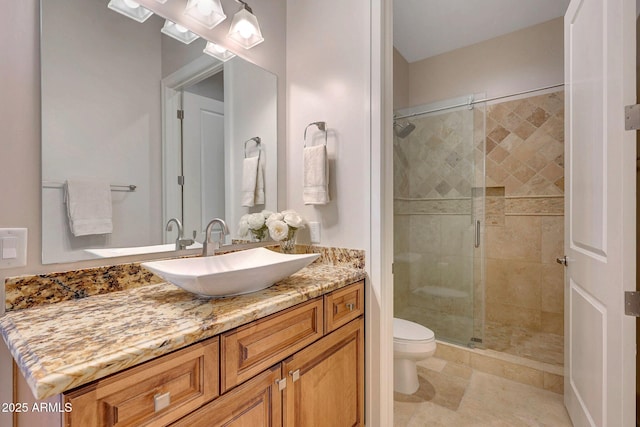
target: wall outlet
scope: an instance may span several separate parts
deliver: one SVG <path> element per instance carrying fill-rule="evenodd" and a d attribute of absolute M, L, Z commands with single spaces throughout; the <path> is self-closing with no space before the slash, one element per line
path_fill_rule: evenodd
<path fill-rule="evenodd" d="M 320 223 L 318 222 L 309 222 L 309 226 L 310 238 L 311 243 L 320 243 L 321 235 L 321 230 Z"/>

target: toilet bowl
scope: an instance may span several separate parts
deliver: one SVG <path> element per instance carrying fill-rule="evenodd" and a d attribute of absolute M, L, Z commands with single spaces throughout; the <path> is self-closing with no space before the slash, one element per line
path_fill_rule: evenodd
<path fill-rule="evenodd" d="M 419 386 L 416 362 L 423 360 L 433 355 L 436 349 L 435 335 L 431 330 L 419 324 L 402 319 L 394 318 L 393 330 L 394 334 L 394 391 L 405 394 L 412 394 L 416 392 Z"/>

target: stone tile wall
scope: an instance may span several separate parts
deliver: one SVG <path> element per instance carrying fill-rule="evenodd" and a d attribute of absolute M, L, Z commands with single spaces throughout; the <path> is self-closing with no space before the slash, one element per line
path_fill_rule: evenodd
<path fill-rule="evenodd" d="M 563 255 L 564 219 L 564 108 L 563 91 L 487 106 L 486 130 L 487 134 L 486 187 L 501 189 L 498 193 L 488 191 L 486 203 L 485 254 L 486 258 L 485 305 L 485 345 L 490 348 L 554 364 L 562 365 L 563 307 L 563 267 L 554 260 Z"/>

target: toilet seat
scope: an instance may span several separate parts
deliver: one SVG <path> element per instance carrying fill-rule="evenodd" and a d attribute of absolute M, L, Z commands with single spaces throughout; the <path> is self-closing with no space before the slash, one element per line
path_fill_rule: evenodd
<path fill-rule="evenodd" d="M 399 318 L 394 318 L 393 329 L 394 342 L 421 342 L 423 343 L 435 341 L 435 335 L 433 331 L 419 324 Z"/>

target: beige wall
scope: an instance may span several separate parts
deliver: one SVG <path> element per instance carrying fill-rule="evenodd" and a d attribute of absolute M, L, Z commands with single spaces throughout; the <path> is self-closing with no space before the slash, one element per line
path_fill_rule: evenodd
<path fill-rule="evenodd" d="M 475 93 L 485 92 L 487 97 L 503 96 L 526 90 L 563 83 L 563 18 L 558 18 L 550 21 L 480 43 L 410 64 L 409 81 L 410 90 L 408 104 L 401 107 L 408 107 Z"/>
<path fill-rule="evenodd" d="M 394 48 L 393 51 L 393 106 L 395 110 L 409 105 L 409 64 L 398 50 Z"/>
<path fill-rule="evenodd" d="M 308 0 L 288 1 L 287 10 L 287 116 L 288 136 L 286 169 L 288 186 L 286 207 L 297 211 L 308 220 L 321 222 L 321 245 L 369 250 L 370 199 L 370 110 L 370 22 L 366 19 L 353 20 L 354 16 L 367 17 L 371 12 L 371 2 L 364 0 L 343 1 L 335 0 L 320 2 Z M 304 205 L 302 198 L 304 130 L 309 123 L 325 120 L 328 128 L 329 180 L 330 203 L 316 206 Z M 325 143 L 323 134 L 314 126 L 307 131 L 308 144 Z"/>

